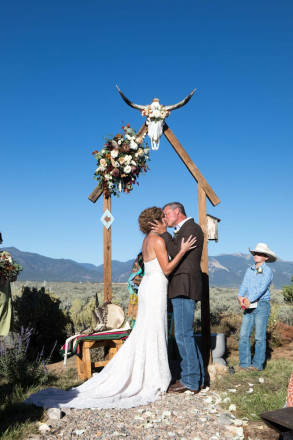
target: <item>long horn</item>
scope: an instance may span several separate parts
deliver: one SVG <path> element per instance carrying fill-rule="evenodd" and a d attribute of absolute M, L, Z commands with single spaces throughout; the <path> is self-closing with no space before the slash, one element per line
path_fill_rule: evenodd
<path fill-rule="evenodd" d="M 188 102 L 191 98 L 196 90 L 195 88 L 187 97 L 178 103 L 173 105 L 168 106 L 164 106 L 164 110 L 166 110 L 171 111 L 179 108 L 183 106 L 188 103 Z"/>
<path fill-rule="evenodd" d="M 118 90 L 118 91 L 123 99 L 129 106 L 134 108 L 136 109 L 143 110 L 147 107 L 148 107 L 147 105 L 143 106 L 144 105 L 138 105 L 130 101 L 122 92 L 117 85 L 116 86 Z"/>

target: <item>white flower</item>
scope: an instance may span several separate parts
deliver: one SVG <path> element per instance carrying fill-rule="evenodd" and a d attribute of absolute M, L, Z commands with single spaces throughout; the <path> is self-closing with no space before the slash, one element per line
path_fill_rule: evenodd
<path fill-rule="evenodd" d="M 133 139 L 132 138 L 129 134 L 125 134 L 125 138 L 129 140 Z"/>
<path fill-rule="evenodd" d="M 124 163 L 127 165 L 129 165 L 132 159 L 132 156 L 130 155 L 125 155 L 124 159 Z"/>
<path fill-rule="evenodd" d="M 122 139 L 119 139 L 118 141 L 118 145 L 121 145 L 122 141 Z"/>
<path fill-rule="evenodd" d="M 157 109 L 153 111 L 153 117 L 158 118 L 160 118 L 161 114 L 160 110 L 157 110 Z"/>
<path fill-rule="evenodd" d="M 112 179 L 112 175 L 110 174 L 106 174 L 105 177 L 106 180 L 111 180 Z"/>
<path fill-rule="evenodd" d="M 123 171 L 127 174 L 131 172 L 131 167 L 132 166 L 128 165 L 126 166 L 125 166 Z"/>
<path fill-rule="evenodd" d="M 111 157 L 116 158 L 118 155 L 118 150 L 117 149 L 113 149 L 111 152 Z"/>
<path fill-rule="evenodd" d="M 133 140 L 131 140 L 130 144 L 130 148 L 134 150 L 137 150 L 138 146 L 138 144 Z"/>
<path fill-rule="evenodd" d="M 96 172 L 105 171 L 106 167 L 104 167 L 100 165 L 96 170 Z"/>
<path fill-rule="evenodd" d="M 149 148 L 145 148 L 144 151 L 145 154 L 148 154 L 150 150 Z"/>
<path fill-rule="evenodd" d="M 102 148 L 101 153 L 104 154 L 105 152 L 104 148 L 103 150 Z"/>
<path fill-rule="evenodd" d="M 137 165 L 135 161 L 133 159 L 131 162 L 132 165 L 136 166 Z"/>

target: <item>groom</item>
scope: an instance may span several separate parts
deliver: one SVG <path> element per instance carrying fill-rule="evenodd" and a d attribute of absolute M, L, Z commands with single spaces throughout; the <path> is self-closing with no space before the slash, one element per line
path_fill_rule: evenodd
<path fill-rule="evenodd" d="M 165 242 L 167 250 L 171 258 L 174 258 L 180 249 L 182 239 L 187 239 L 191 235 L 197 239 L 195 244 L 196 248 L 189 251 L 184 257 L 169 277 L 168 295 L 172 302 L 173 310 L 176 342 L 182 359 L 181 364 L 181 379 L 170 386 L 168 392 L 181 393 L 188 390 L 198 393 L 203 383 L 204 377 L 204 371 L 202 357 L 195 344 L 193 327 L 196 302 L 202 299 L 202 275 L 200 265 L 204 236 L 201 228 L 191 217 L 187 217 L 183 205 L 177 202 L 172 202 L 163 207 L 164 216 L 163 221 L 163 225 L 156 221 L 154 221 L 153 231 L 161 235 Z M 167 231 L 167 227 L 175 227 L 173 238 Z"/>

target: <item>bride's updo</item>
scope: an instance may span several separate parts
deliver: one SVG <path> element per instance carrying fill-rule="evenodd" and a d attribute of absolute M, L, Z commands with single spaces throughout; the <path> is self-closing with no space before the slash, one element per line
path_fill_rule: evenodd
<path fill-rule="evenodd" d="M 139 217 L 139 225 L 140 229 L 144 234 L 148 234 L 151 230 L 152 226 L 148 223 L 154 221 L 152 220 L 156 220 L 160 222 L 161 222 L 163 217 L 163 210 L 160 208 L 153 206 L 155 207 L 148 208 L 142 211 Z"/>

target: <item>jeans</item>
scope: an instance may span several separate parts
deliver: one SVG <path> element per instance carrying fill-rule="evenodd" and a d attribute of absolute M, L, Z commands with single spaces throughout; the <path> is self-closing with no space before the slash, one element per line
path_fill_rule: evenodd
<path fill-rule="evenodd" d="M 201 354 L 195 342 L 193 326 L 196 301 L 188 298 L 177 297 L 172 299 L 171 300 L 173 308 L 175 333 L 175 337 L 179 352 L 182 359 L 181 364 L 181 383 L 186 387 L 192 390 L 199 390 L 199 387 L 204 383 L 204 368 Z"/>
<path fill-rule="evenodd" d="M 259 370 L 263 370 L 266 352 L 266 329 L 270 311 L 270 303 L 267 301 L 259 301 L 256 309 L 247 309 L 244 311 L 239 342 L 239 366 L 245 368 L 253 366 Z M 251 362 L 251 353 L 250 338 L 252 331 L 255 327 L 255 353 Z"/>

